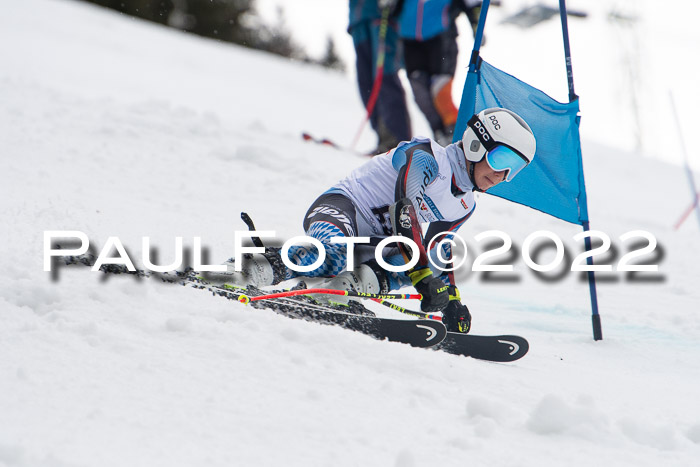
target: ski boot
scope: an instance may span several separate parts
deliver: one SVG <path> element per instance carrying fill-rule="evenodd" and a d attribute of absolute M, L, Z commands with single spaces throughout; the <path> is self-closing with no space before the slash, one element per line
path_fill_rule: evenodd
<path fill-rule="evenodd" d="M 378 294 L 381 293 L 388 293 L 388 284 L 385 276 L 382 270 L 374 268 L 367 264 L 362 264 L 353 271 L 344 271 L 336 276 L 321 283 L 318 287 L 320 288 Z M 321 294 L 314 296 L 315 301 L 322 303 L 347 306 L 350 300 L 359 300 L 355 297 L 350 297 L 338 295 Z"/>
<path fill-rule="evenodd" d="M 221 285 L 226 284 L 244 287 L 251 285 L 258 288 L 278 284 L 286 279 L 287 269 L 282 260 L 280 254 L 280 248 L 267 247 L 265 253 L 259 254 L 244 254 L 240 271 L 235 270 L 235 262 L 233 257 L 222 264 L 226 266 L 227 270 L 222 272 L 207 272 L 202 275 L 207 281 L 215 285 Z"/>

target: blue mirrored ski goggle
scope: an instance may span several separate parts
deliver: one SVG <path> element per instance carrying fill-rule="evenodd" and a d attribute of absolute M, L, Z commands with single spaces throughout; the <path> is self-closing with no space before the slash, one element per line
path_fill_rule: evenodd
<path fill-rule="evenodd" d="M 507 146 L 499 144 L 487 152 L 486 156 L 486 160 L 488 164 L 493 170 L 498 172 L 507 170 L 505 181 L 510 182 L 522 169 L 528 165 L 528 161 L 517 152 Z"/>

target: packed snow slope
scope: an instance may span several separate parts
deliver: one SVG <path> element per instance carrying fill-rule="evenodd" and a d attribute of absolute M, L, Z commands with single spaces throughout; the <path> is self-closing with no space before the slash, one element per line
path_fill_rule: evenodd
<path fill-rule="evenodd" d="M 248 211 L 261 230 L 276 230 L 280 240 L 301 234 L 302 215 L 315 197 L 367 158 L 301 141 L 302 129 L 348 142 L 364 114 L 351 78 L 137 21 L 97 7 L 71 1 L 25 0 L 6 4 L 0 20 L 0 150 L 2 154 L 0 270 L 0 466 L 370 466 L 469 465 L 482 466 L 695 465 L 700 457 L 700 407 L 697 403 L 700 352 L 698 230 L 692 218 L 677 232 L 672 226 L 690 201 L 682 168 L 618 151 L 591 138 L 583 140 L 591 226 L 611 236 L 614 252 L 596 259 L 615 266 L 636 240 L 620 240 L 624 233 L 642 229 L 656 236 L 658 247 L 638 260 L 659 265 L 659 272 L 630 275 L 615 271 L 599 275 L 599 297 L 605 340 L 591 340 L 588 286 L 577 274 L 565 272 L 582 245 L 572 237 L 581 230 L 532 210 L 483 195 L 473 219 L 460 231 L 470 248 L 469 260 L 459 273 L 460 289 L 474 316 L 474 334 L 518 333 L 530 339 L 531 353 L 513 364 L 496 364 L 380 341 L 341 329 L 286 318 L 189 288 L 120 276 L 109 277 L 82 267 L 61 268 L 55 275 L 43 271 L 43 234 L 50 229 L 84 231 L 97 251 L 116 235 L 140 265 L 142 237 L 150 237 L 162 263 L 173 261 L 176 236 L 191 249 L 195 235 L 201 237 L 213 264 L 232 256 L 234 231 L 246 229 L 238 215 Z M 528 235 L 541 229 L 555 232 L 568 250 L 563 266 L 538 278 L 518 253 Z M 497 228 L 513 238 L 515 255 L 498 258 L 515 265 L 514 272 L 487 277 L 469 270 L 475 256 L 487 248 L 473 237 Z M 549 247 L 537 259 L 544 265 L 554 254 Z M 370 148 L 373 139 L 366 133 L 361 143 Z"/>

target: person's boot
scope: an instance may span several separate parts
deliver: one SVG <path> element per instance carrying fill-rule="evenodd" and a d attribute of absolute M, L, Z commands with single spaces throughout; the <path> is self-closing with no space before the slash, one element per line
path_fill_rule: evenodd
<path fill-rule="evenodd" d="M 286 267 L 282 261 L 279 248 L 267 248 L 265 253 L 261 254 L 243 254 L 241 271 L 235 271 L 235 262 L 232 258 L 223 263 L 228 269 L 223 272 L 207 272 L 202 275 L 211 283 L 217 285 L 226 284 L 244 287 L 251 285 L 255 287 L 262 287 L 276 284 L 285 280 L 287 271 Z"/>
<path fill-rule="evenodd" d="M 319 288 L 378 294 L 383 293 L 388 293 L 388 287 L 383 271 L 375 269 L 366 264 L 362 264 L 353 271 L 344 271 L 336 276 L 325 281 L 320 284 Z M 313 297 L 319 302 L 332 304 L 347 305 L 349 301 L 356 298 L 341 295 L 321 294 Z"/>

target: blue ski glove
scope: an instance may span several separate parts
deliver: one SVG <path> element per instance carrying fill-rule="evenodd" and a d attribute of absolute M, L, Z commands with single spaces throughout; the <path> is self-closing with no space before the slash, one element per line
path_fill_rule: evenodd
<path fill-rule="evenodd" d="M 456 286 L 449 286 L 449 303 L 443 311 L 443 322 L 449 332 L 468 333 L 471 326 L 471 316 L 467 306 L 461 303 L 461 300 L 459 292 Z"/>

